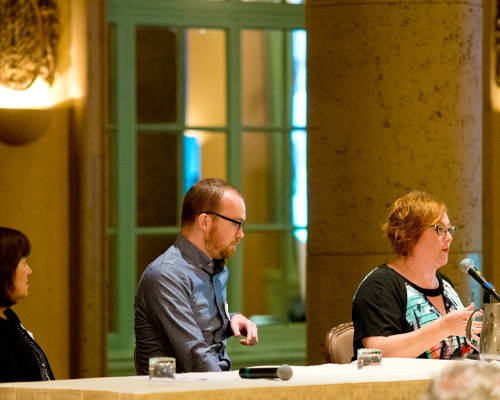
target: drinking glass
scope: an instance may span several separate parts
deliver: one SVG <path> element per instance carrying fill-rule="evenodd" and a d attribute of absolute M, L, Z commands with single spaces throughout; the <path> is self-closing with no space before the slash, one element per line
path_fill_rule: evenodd
<path fill-rule="evenodd" d="M 175 380 L 176 366 L 176 362 L 175 358 L 171 357 L 153 357 L 149 359 L 149 378 L 151 382 L 172 382 Z"/>
<path fill-rule="evenodd" d="M 358 349 L 357 354 L 357 369 L 360 369 L 368 367 L 371 369 L 376 367 L 381 368 L 382 364 L 382 350 L 378 349 L 368 348 L 361 348 L 363 349 Z"/>

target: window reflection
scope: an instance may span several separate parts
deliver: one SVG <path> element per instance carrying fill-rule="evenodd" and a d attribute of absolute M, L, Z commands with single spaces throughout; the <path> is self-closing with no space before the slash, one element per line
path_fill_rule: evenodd
<path fill-rule="evenodd" d="M 283 123 L 283 97 L 285 80 L 284 75 L 284 64 L 283 31 L 243 30 L 241 34 L 242 92 L 242 125 L 247 126 L 256 126 L 275 125 Z"/>
<path fill-rule="evenodd" d="M 190 130 L 185 132 L 185 137 L 191 138 L 189 146 L 194 152 L 189 155 L 190 159 L 184 161 L 192 167 L 190 171 L 191 176 L 197 176 L 200 178 L 216 177 L 227 180 L 226 161 L 227 143 L 226 134 L 221 132 L 212 132 L 204 131 Z M 190 182 L 185 181 L 185 189 Z M 198 166 L 199 171 L 195 171 Z"/>
<path fill-rule="evenodd" d="M 136 27 L 136 87 L 137 119 L 138 123 L 175 123 L 177 118 L 177 81 L 176 77 L 177 71 L 177 35 L 176 31 L 167 27 L 140 26 Z"/>
<path fill-rule="evenodd" d="M 186 124 L 192 126 L 226 126 L 226 46 L 226 35 L 224 30 L 198 29 L 188 29 L 186 33 L 186 116 Z"/>
<path fill-rule="evenodd" d="M 173 133 L 151 132 L 140 132 L 137 136 L 137 223 L 138 227 L 159 226 L 177 226 L 177 136 Z"/>
<path fill-rule="evenodd" d="M 286 200 L 290 198 L 291 165 L 285 160 L 289 160 L 290 145 L 288 135 L 284 133 L 250 132 L 244 132 L 242 136 L 242 152 L 243 184 L 242 188 L 247 206 L 247 219 L 248 223 L 266 224 L 271 223 L 290 223 L 290 202 Z"/>
<path fill-rule="evenodd" d="M 244 240 L 244 268 L 243 303 L 246 316 L 261 315 L 268 315 L 272 316 L 274 320 L 279 321 L 287 298 L 283 297 L 285 288 L 285 281 L 283 277 L 281 253 L 281 246 L 280 233 L 276 232 L 246 232 Z M 254 256 L 258 253 L 258 257 Z"/>

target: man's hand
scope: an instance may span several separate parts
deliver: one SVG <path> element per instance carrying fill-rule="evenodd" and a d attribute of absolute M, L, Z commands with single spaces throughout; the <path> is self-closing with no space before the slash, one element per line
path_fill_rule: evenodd
<path fill-rule="evenodd" d="M 251 321 L 245 317 L 241 314 L 234 314 L 230 322 L 233 333 L 235 337 L 239 337 L 242 335 L 246 337 L 246 339 L 240 339 L 240 343 L 248 346 L 252 346 L 258 343 L 257 330 L 257 326 Z"/>

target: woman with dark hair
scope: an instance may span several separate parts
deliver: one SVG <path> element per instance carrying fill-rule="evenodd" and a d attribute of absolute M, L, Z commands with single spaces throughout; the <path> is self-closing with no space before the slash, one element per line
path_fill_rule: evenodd
<path fill-rule="evenodd" d="M 446 359 L 463 357 L 471 350 L 464 337 L 468 319 L 474 308 L 473 302 L 465 309 L 449 278 L 437 270 L 447 263 L 451 243 L 456 230 L 450 223 L 445 205 L 426 193 L 414 191 L 397 200 L 390 209 L 388 219 L 383 228 L 395 251 L 396 257 L 391 261 L 378 267 L 368 274 L 361 283 L 354 296 L 352 314 L 354 329 L 354 359 L 359 348 L 380 348 L 385 357 L 431 358 Z"/>
<path fill-rule="evenodd" d="M 27 262 L 27 258 L 31 250 L 30 242 L 24 234 L 14 229 L 0 227 L 0 382 L 35 381 L 53 380 L 54 377 L 45 354 L 35 341 L 31 333 L 24 329 L 16 313 L 9 308 L 28 295 L 28 276 L 32 271 Z"/>

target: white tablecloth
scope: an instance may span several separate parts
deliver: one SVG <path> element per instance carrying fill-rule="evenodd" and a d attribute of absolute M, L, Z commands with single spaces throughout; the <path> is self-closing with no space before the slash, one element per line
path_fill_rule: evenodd
<path fill-rule="evenodd" d="M 201 398 L 205 400 L 225 398 L 230 399 L 312 399 L 317 400 L 323 398 L 362 399 L 417 399 L 420 394 L 424 392 L 430 380 L 448 366 L 459 361 L 385 358 L 380 368 L 366 367 L 358 371 L 355 364 L 344 365 L 328 364 L 313 366 L 292 366 L 293 376 L 288 382 L 276 379 L 241 379 L 237 371 L 217 373 L 198 373 L 178 374 L 175 382 L 154 384 L 145 376 L 59 380 L 48 382 L 0 383 L 0 400 L 14 400 L 41 399 L 45 400 L 76 399 L 97 399 L 101 400 L 134 399 L 181 399 L 185 400 Z"/>

